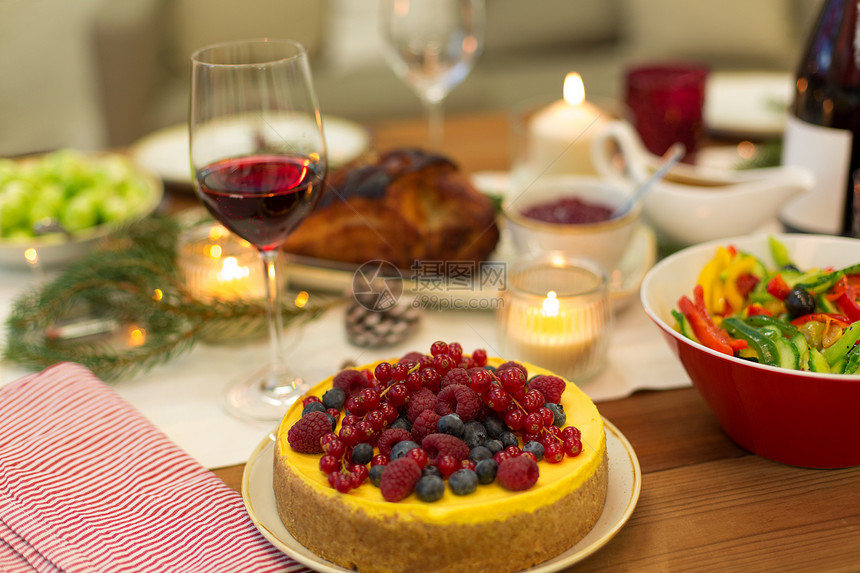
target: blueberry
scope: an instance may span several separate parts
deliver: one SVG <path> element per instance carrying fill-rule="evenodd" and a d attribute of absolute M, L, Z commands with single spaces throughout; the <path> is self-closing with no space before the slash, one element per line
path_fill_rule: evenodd
<path fill-rule="evenodd" d="M 404 440 L 399 442 L 392 447 L 389 458 L 390 460 L 394 460 L 405 456 L 406 452 L 414 448 L 419 448 L 420 446 L 413 441 L 409 440 Z"/>
<path fill-rule="evenodd" d="M 464 440 L 470 449 L 483 444 L 487 439 L 487 434 L 486 429 L 482 423 L 475 421 L 470 421 L 465 424 Z"/>
<path fill-rule="evenodd" d="M 412 425 L 406 417 L 399 417 L 391 423 L 390 428 L 401 428 L 411 433 Z"/>
<path fill-rule="evenodd" d="M 339 410 L 343 408 L 346 398 L 345 392 L 340 388 L 331 388 L 322 395 L 322 404 L 326 409 L 331 408 Z"/>
<path fill-rule="evenodd" d="M 438 500 L 443 496 L 445 489 L 445 481 L 440 477 L 432 475 L 425 475 L 417 481 L 414 490 L 417 496 L 421 501 L 428 502 L 434 502 Z"/>
<path fill-rule="evenodd" d="M 483 425 L 485 426 L 487 435 L 491 439 L 497 439 L 502 432 L 508 429 L 502 420 L 497 416 L 489 416 L 483 420 Z"/>
<path fill-rule="evenodd" d="M 335 430 L 337 423 L 337 422 L 336 418 L 327 412 L 324 412 L 327 417 L 328 417 L 331 424 L 332 430 L 333 431 Z"/>
<path fill-rule="evenodd" d="M 478 482 L 478 477 L 475 471 L 466 468 L 455 471 L 449 478 L 449 486 L 452 492 L 457 495 L 467 495 L 471 493 L 476 489 Z"/>
<path fill-rule="evenodd" d="M 464 437 L 465 425 L 457 414 L 448 414 L 440 418 L 437 424 L 437 429 L 440 433 L 449 434 L 459 438 Z"/>
<path fill-rule="evenodd" d="M 368 476 L 370 481 L 374 486 L 379 487 L 381 478 L 384 471 L 386 467 L 385 465 L 375 465 L 370 468 Z"/>
<path fill-rule="evenodd" d="M 476 464 L 475 472 L 478 477 L 478 483 L 485 485 L 494 482 L 498 467 L 497 463 L 493 458 L 488 459 L 482 460 Z"/>
<path fill-rule="evenodd" d="M 489 440 L 485 443 L 485 447 L 488 448 L 493 455 L 499 452 L 504 450 L 504 444 L 498 439 Z"/>
<path fill-rule="evenodd" d="M 325 412 L 326 408 L 322 403 L 318 402 L 310 402 L 303 408 L 302 413 L 302 417 L 309 413 L 317 411 Z"/>
<path fill-rule="evenodd" d="M 542 460 L 544 456 L 544 446 L 540 443 L 536 441 L 528 441 L 523 447 L 523 452 L 530 452 L 534 454 L 538 461 Z"/>
<path fill-rule="evenodd" d="M 471 450 L 468 459 L 476 463 L 482 460 L 492 458 L 493 454 L 491 450 L 484 446 L 478 446 Z"/>
<path fill-rule="evenodd" d="M 507 431 L 500 434 L 499 439 L 505 448 L 511 446 L 518 446 L 519 442 L 517 437 L 513 432 Z"/>
<path fill-rule="evenodd" d="M 427 465 L 422 470 L 422 476 L 426 476 L 430 475 L 438 477 L 442 477 L 441 471 L 439 470 L 437 466 Z"/>
<path fill-rule="evenodd" d="M 544 405 L 553 412 L 554 418 L 553 425 L 554 425 L 560 428 L 564 427 L 566 420 L 566 415 L 563 406 L 560 404 L 554 404 L 549 402 Z"/>
<path fill-rule="evenodd" d="M 352 450 L 351 459 L 354 464 L 366 465 L 371 461 L 374 455 L 374 448 L 368 443 L 363 442 L 355 445 Z"/>

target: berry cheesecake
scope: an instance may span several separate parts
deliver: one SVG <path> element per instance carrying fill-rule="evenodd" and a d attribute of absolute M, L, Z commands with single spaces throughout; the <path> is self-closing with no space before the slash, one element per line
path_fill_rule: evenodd
<path fill-rule="evenodd" d="M 317 385 L 288 411 L 278 428 L 274 457 L 274 489 L 278 513 L 286 528 L 300 543 L 324 559 L 359 572 L 512 572 L 531 567 L 566 551 L 589 532 L 602 513 L 607 489 L 608 465 L 604 425 L 596 407 L 580 389 L 547 371 L 527 364 L 488 358 L 481 349 L 464 356 L 458 343 L 435 342 L 429 354 L 410 353 L 400 359 L 343 371 Z"/>

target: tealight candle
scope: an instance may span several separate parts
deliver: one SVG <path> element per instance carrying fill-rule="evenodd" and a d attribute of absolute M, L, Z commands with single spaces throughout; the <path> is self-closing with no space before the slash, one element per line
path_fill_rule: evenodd
<path fill-rule="evenodd" d="M 604 272 L 590 261 L 569 259 L 557 254 L 522 262 L 511 269 L 503 295 L 503 304 L 498 313 L 500 333 L 504 356 L 509 359 L 525 361 L 549 370 L 571 381 L 579 382 L 596 374 L 605 362 L 612 321 L 607 278 Z"/>
<path fill-rule="evenodd" d="M 563 98 L 536 112 L 528 121 L 525 146 L 526 160 L 532 173 L 536 175 L 552 173 L 591 174 L 596 173 L 591 161 L 591 147 L 594 136 L 608 121 L 600 109 L 585 100 L 585 88 L 581 76 L 574 71 L 566 76 L 563 88 Z"/>
<path fill-rule="evenodd" d="M 262 264 L 256 250 L 252 245 L 230 233 L 223 226 L 215 224 L 192 228 L 180 238 L 179 255 L 179 265 L 185 279 L 187 289 L 192 296 L 201 300 L 221 299 L 226 300 L 261 298 L 265 297 L 265 288 Z"/>

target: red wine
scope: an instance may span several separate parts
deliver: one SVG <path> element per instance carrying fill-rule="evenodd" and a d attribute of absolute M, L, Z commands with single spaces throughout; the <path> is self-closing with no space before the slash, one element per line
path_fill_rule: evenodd
<path fill-rule="evenodd" d="M 797 75 L 794 101 L 787 118 L 782 163 L 809 167 L 817 178 L 813 190 L 797 199 L 792 209 L 784 210 L 780 217 L 789 230 L 851 235 L 854 218 L 854 174 L 860 167 L 860 66 L 854 52 L 860 45 L 860 31 L 857 27 L 860 0 L 826 0 L 810 36 Z"/>
<path fill-rule="evenodd" d="M 214 217 L 239 236 L 263 250 L 271 250 L 279 247 L 315 206 L 320 196 L 323 174 L 315 170 L 316 165 L 301 157 L 270 155 L 256 155 L 218 161 L 201 169 L 196 176 L 203 203 Z"/>

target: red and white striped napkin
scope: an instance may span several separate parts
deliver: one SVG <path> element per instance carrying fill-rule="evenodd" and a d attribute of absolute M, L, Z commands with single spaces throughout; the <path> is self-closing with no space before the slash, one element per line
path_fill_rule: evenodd
<path fill-rule="evenodd" d="M 90 572 L 136 571 L 158 572 L 307 571 L 276 549 L 254 527 L 238 494 L 194 460 L 87 369 L 77 364 L 63 363 L 0 388 L 0 572 L 47 571 Z"/>

